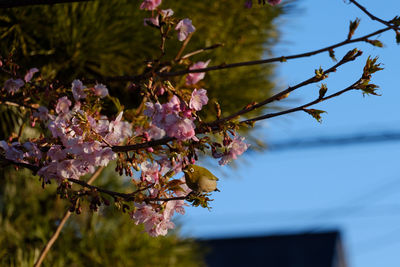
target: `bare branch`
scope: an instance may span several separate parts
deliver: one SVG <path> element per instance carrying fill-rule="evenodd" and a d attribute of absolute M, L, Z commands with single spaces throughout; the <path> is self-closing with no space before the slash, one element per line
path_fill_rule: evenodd
<path fill-rule="evenodd" d="M 272 96 L 257 104 L 249 106 L 233 114 L 210 123 L 207 123 L 206 126 L 212 127 L 217 125 L 221 123 L 232 119 L 261 107 L 277 100 L 281 99 L 286 95 L 295 90 L 307 85 L 320 81 L 321 79 L 314 76 L 304 81 L 286 89 Z M 352 56 L 347 58 L 348 54 L 341 60 L 336 64 L 328 69 L 322 72 L 322 75 L 326 75 L 332 72 L 335 72 L 338 67 L 349 62 L 354 60 L 363 53 L 359 51 Z"/>
<path fill-rule="evenodd" d="M 398 30 L 399 28 L 393 25 L 387 21 L 384 20 L 377 17 L 372 14 L 363 6 L 356 1 L 354 0 L 348 0 L 355 5 L 368 16 L 373 20 L 377 21 L 393 29 Z"/>
<path fill-rule="evenodd" d="M 318 54 L 332 50 L 336 48 L 341 47 L 353 43 L 361 42 L 365 42 L 369 38 L 373 36 L 378 35 L 382 33 L 392 29 L 394 26 L 389 26 L 376 31 L 358 38 L 352 39 L 347 39 L 343 41 L 330 46 L 325 47 L 320 49 L 308 52 L 286 56 L 275 57 L 266 59 L 233 63 L 229 64 L 222 64 L 199 69 L 189 69 L 173 72 L 155 72 L 154 74 L 160 77 L 166 78 L 167 77 L 180 76 L 185 75 L 191 73 L 199 73 L 232 68 L 265 64 L 276 62 L 283 62 L 288 60 L 312 56 Z M 145 73 L 145 74 L 130 76 L 129 75 L 125 76 L 106 77 L 100 81 L 106 82 L 123 81 L 139 81 L 147 78 L 151 76 L 151 73 Z M 86 82 L 93 82 L 91 79 Z"/>
<path fill-rule="evenodd" d="M 105 189 L 95 186 L 89 184 L 83 181 L 71 178 L 66 179 L 70 182 L 81 185 L 82 187 L 97 191 L 103 193 L 104 193 L 113 197 L 119 197 L 124 199 L 128 201 L 132 200 L 133 198 L 134 193 L 130 194 L 126 193 L 117 192 Z"/>
<path fill-rule="evenodd" d="M 340 95 L 351 90 L 355 89 L 355 87 L 361 80 L 360 78 L 359 80 L 344 89 L 341 90 L 335 93 L 325 97 L 317 99 L 308 103 L 295 108 L 290 109 L 279 112 L 267 114 L 253 118 L 246 120 L 240 122 L 244 123 L 248 123 L 267 119 L 299 111 L 303 111 L 308 107 L 312 106 L 316 104 L 327 100 Z"/>

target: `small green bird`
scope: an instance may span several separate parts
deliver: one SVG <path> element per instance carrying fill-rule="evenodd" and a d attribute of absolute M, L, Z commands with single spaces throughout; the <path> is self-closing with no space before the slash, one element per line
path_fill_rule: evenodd
<path fill-rule="evenodd" d="M 217 188 L 217 182 L 219 179 L 215 176 L 207 169 L 203 167 L 195 165 L 189 164 L 183 171 L 185 174 L 185 179 L 187 186 L 191 189 L 196 192 L 206 192 L 219 191 Z"/>

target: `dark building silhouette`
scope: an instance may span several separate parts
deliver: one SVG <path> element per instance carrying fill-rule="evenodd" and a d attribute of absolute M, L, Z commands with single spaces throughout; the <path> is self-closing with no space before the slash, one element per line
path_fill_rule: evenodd
<path fill-rule="evenodd" d="M 331 232 L 276 235 L 257 237 L 249 237 L 218 239 L 204 240 L 201 242 L 207 249 L 206 260 L 207 266 L 212 267 L 291 267 L 347 267 L 339 231 L 333 231 Z"/>

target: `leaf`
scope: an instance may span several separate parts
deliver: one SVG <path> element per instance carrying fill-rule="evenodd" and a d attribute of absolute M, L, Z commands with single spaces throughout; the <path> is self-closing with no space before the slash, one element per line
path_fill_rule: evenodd
<path fill-rule="evenodd" d="M 326 78 L 326 74 L 325 76 L 324 71 L 321 66 L 320 68 L 315 70 L 315 78 L 319 79 L 317 80 L 322 80 Z"/>
<path fill-rule="evenodd" d="M 349 31 L 347 39 L 349 39 L 350 40 L 354 34 L 356 29 L 358 28 L 360 21 L 359 17 L 358 19 L 357 17 L 354 21 L 350 21 L 349 30 Z"/>
<path fill-rule="evenodd" d="M 169 181 L 167 185 L 167 189 L 168 187 L 170 190 L 179 191 L 183 191 L 181 192 L 185 191 L 179 186 L 184 183 L 184 182 L 180 180 L 175 179 L 170 181 Z"/>
<path fill-rule="evenodd" d="M 354 49 L 353 49 L 347 52 L 345 56 L 343 57 L 341 61 L 347 61 L 356 60 L 354 59 L 362 54 L 362 51 L 361 51 L 356 48 Z"/>
<path fill-rule="evenodd" d="M 377 40 L 373 40 L 367 39 L 366 42 L 369 43 L 374 46 L 379 47 L 383 47 L 383 43 L 381 41 Z"/>
<path fill-rule="evenodd" d="M 117 109 L 119 113 L 120 112 L 124 110 L 124 106 L 122 105 L 121 104 L 118 98 L 116 97 L 108 96 L 108 100 L 109 98 L 113 103 Z"/>
<path fill-rule="evenodd" d="M 326 113 L 326 111 L 315 109 L 303 109 L 305 112 L 309 114 L 314 118 L 320 123 L 322 122 L 322 118 L 321 115 L 322 113 Z"/>
<path fill-rule="evenodd" d="M 370 55 L 367 59 L 366 63 L 363 70 L 363 78 L 369 80 L 371 74 L 381 70 L 383 70 L 384 69 L 380 67 L 381 65 L 380 63 L 376 63 L 378 59 L 378 57 L 372 58 L 371 60 Z"/>
<path fill-rule="evenodd" d="M 378 96 L 380 95 L 376 93 L 376 91 L 379 87 L 378 85 L 372 84 L 366 83 L 368 84 L 363 85 L 360 89 L 362 90 L 364 96 L 365 95 L 374 95 Z"/>
<path fill-rule="evenodd" d="M 332 60 L 336 62 L 337 60 L 335 56 L 335 53 L 333 49 L 330 49 L 329 52 L 329 56 L 330 56 Z"/>
<path fill-rule="evenodd" d="M 328 89 L 326 85 L 327 84 L 321 84 L 319 92 L 319 99 L 322 99 L 325 95 Z"/>
<path fill-rule="evenodd" d="M 378 96 L 380 95 L 376 93 L 376 89 L 380 87 L 379 86 L 374 84 L 369 84 L 362 90 L 364 95 L 366 94 L 369 95 L 374 95 Z"/>

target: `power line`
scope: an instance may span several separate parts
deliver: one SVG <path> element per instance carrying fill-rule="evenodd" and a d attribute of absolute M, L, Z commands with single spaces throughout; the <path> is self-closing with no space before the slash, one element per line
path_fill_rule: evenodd
<path fill-rule="evenodd" d="M 359 144 L 373 143 L 386 142 L 393 142 L 400 141 L 400 131 L 385 131 L 387 132 L 365 133 L 360 133 L 349 135 L 333 136 L 329 137 L 325 136 L 308 138 L 298 139 L 294 139 L 286 141 L 278 142 L 272 142 L 267 144 L 268 150 L 273 151 L 289 150 L 309 148 L 313 148 L 335 146 L 341 146 Z"/>

